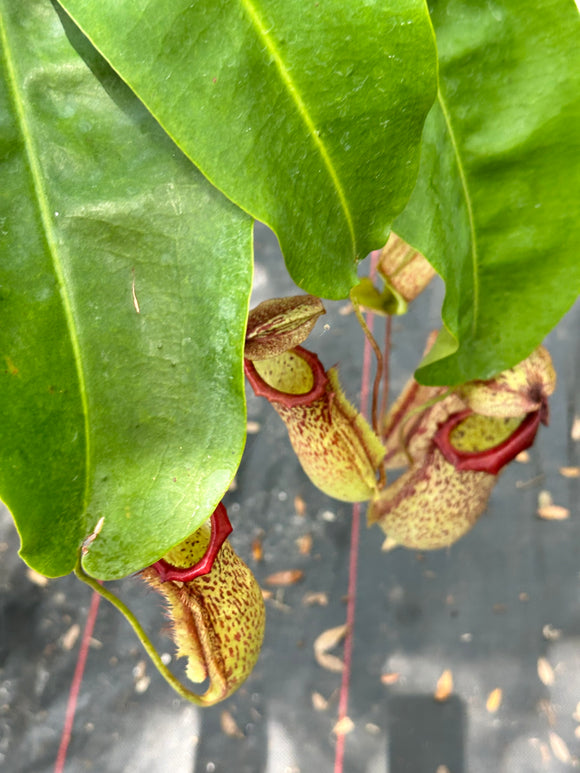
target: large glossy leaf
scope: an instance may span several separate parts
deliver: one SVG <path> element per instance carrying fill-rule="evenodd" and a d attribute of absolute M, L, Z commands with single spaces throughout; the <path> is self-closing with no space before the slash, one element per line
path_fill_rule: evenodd
<path fill-rule="evenodd" d="M 0 165 L 0 495 L 15 516 L 22 541 L 21 556 L 36 569 L 52 577 L 72 570 L 81 544 L 104 516 L 100 533 L 91 543 L 84 562 L 89 572 L 104 579 L 123 576 L 152 562 L 204 522 L 223 494 L 239 462 L 245 431 L 241 357 L 251 275 L 251 221 L 208 184 L 173 144 L 138 101 L 63 14 L 70 40 L 50 0 L 0 1 Z"/>
<path fill-rule="evenodd" d="M 324 0 L 318 3 L 301 0 L 155 0 L 98 0 L 60 0 L 62 4 L 190 158 L 227 196 L 277 232 L 290 274 L 303 289 L 322 297 L 345 297 L 355 282 L 356 260 L 384 244 L 391 222 L 405 205 L 416 179 L 421 128 L 435 95 L 436 59 L 432 32 L 424 0 Z"/>
<path fill-rule="evenodd" d="M 431 9 L 440 55 L 440 86 L 438 99 L 426 122 L 419 180 L 408 207 L 396 222 L 393 229 L 427 256 L 445 280 L 447 290 L 443 311 L 444 331 L 416 378 L 428 384 L 451 384 L 490 376 L 523 360 L 567 311 L 580 290 L 580 15 L 571 0 L 548 0 L 537 4 L 516 0 L 495 0 L 487 3 L 452 0 L 434 0 Z"/>

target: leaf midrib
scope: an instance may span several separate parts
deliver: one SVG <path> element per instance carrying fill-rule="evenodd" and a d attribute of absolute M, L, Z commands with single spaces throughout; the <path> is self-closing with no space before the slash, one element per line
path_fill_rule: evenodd
<path fill-rule="evenodd" d="M 469 224 L 471 247 L 471 258 L 473 281 L 473 311 L 472 334 L 474 337 L 477 329 L 479 314 L 479 257 L 473 207 L 466 174 L 461 157 L 458 144 L 452 124 L 449 112 L 444 98 L 439 87 L 437 96 L 444 118 L 449 136 L 453 149 L 466 204 Z"/>
<path fill-rule="evenodd" d="M 83 512 L 87 511 L 90 461 L 90 444 L 88 399 L 80 345 L 75 323 L 75 316 L 72 301 L 67 290 L 66 273 L 60 259 L 47 196 L 43 182 L 43 176 L 38 160 L 29 120 L 26 114 L 25 104 L 18 87 L 15 65 L 10 53 L 9 39 L 3 15 L 0 11 L 0 38 L 7 81 L 20 129 L 41 220 L 58 285 L 74 357 L 84 418 L 85 446 L 85 482 L 83 498 Z"/>
<path fill-rule="evenodd" d="M 314 144 L 319 152 L 336 190 L 348 227 L 351 239 L 353 256 L 356 256 L 356 238 L 353 220 L 344 190 L 326 147 L 320 137 L 320 133 L 317 129 L 299 92 L 286 66 L 282 57 L 264 24 L 257 9 L 251 0 L 239 0 L 267 50 L 270 54 L 279 72 L 281 78 L 297 108 L 299 114 L 312 138 Z"/>

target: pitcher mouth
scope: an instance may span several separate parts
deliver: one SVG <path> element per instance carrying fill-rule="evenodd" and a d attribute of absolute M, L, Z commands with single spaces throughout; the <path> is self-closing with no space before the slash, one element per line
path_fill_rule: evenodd
<path fill-rule="evenodd" d="M 183 568 L 177 567 L 162 558 L 151 565 L 157 571 L 161 582 L 172 581 L 188 582 L 196 578 L 207 574 L 211 571 L 216 557 L 224 542 L 233 530 L 225 507 L 221 502 L 214 511 L 211 517 L 211 532 L 209 544 L 204 555 L 194 566 Z"/>
<path fill-rule="evenodd" d="M 324 368 L 317 355 L 301 346 L 298 346 L 288 352 L 296 355 L 306 362 L 312 371 L 313 385 L 311 389 L 302 393 L 291 393 L 278 390 L 266 382 L 258 372 L 253 362 L 248 359 L 244 359 L 244 371 L 256 395 L 264 397 L 270 401 L 291 409 L 297 406 L 308 405 L 322 397 L 326 391 L 328 383 L 328 378 Z"/>
<path fill-rule="evenodd" d="M 451 415 L 437 431 L 434 437 L 434 442 L 445 458 L 449 462 L 457 469 L 462 471 L 466 470 L 484 472 L 495 475 L 521 452 L 532 446 L 541 421 L 546 423 L 546 413 L 541 409 L 528 414 L 509 437 L 495 446 L 477 452 L 467 451 L 460 451 L 453 446 L 450 438 L 451 432 L 469 416 L 474 413 L 470 408 Z"/>

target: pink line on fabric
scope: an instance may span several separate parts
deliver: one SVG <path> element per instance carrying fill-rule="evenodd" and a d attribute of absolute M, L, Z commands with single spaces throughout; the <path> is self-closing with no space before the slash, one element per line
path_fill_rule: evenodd
<path fill-rule="evenodd" d="M 347 628 L 344 647 L 344 667 L 340 692 L 338 712 L 338 722 L 347 716 L 351 674 L 356 602 L 360 523 L 360 516 L 361 508 L 359 503 L 354 503 L 352 513 L 351 535 L 349 561 L 348 596 L 346 620 Z M 369 342 L 365 337 L 361 386 L 361 412 L 364 416 L 368 416 L 368 408 L 371 380 L 371 358 L 372 350 Z M 335 755 L 334 773 L 343 773 L 345 745 L 345 734 L 338 734 Z M 371 254 L 371 278 L 374 274 L 378 260 L 379 251 Z M 373 314 L 366 314 L 367 326 L 372 334 L 373 328 Z"/>
<path fill-rule="evenodd" d="M 83 677 L 90 642 L 93 632 L 101 598 L 98 593 L 93 591 L 88 614 L 84 629 L 68 699 L 63 730 L 53 773 L 63 773 L 68 749 L 72 733 L 78 697 Z"/>

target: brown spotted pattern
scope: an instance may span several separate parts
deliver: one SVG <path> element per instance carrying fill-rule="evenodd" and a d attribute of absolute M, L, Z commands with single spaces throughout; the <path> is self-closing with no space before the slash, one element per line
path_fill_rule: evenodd
<path fill-rule="evenodd" d="M 483 472 L 459 471 L 443 457 L 439 450 L 432 448 L 420 465 L 415 465 L 388 487 L 370 505 L 368 515 L 369 523 L 378 523 L 388 537 L 409 548 L 424 550 L 443 548 L 452 544 L 466 533 L 475 523 L 484 510 L 497 477 Z"/>
<path fill-rule="evenodd" d="M 189 582 L 161 581 L 155 569 L 149 568 L 141 573 L 148 584 L 164 596 L 173 625 L 173 637 L 177 647 L 177 655 L 188 659 L 186 674 L 191 681 L 199 683 L 209 678 L 209 687 L 201 698 L 204 704 L 211 705 L 228 697 L 241 685 L 251 672 L 258 658 L 264 634 L 265 612 L 261 590 L 249 568 L 241 560 L 226 541 L 217 555 L 210 572 Z M 163 559 L 177 567 L 193 566 L 203 556 L 209 542 L 210 527 L 206 524 L 186 541 L 169 552 Z"/>
<path fill-rule="evenodd" d="M 527 358 L 513 368 L 504 371 L 494 378 L 487 381 L 473 381 L 458 387 L 456 391 L 466 405 L 476 412 L 487 416 L 511 417 L 533 412 L 540 409 L 554 391 L 556 384 L 556 376 L 550 355 L 544 347 L 540 346 Z"/>
<path fill-rule="evenodd" d="M 258 360 L 273 357 L 297 346 L 307 339 L 319 316 L 326 312 L 320 298 L 308 294 L 289 297 L 266 300 L 253 309 L 249 314 L 244 355 L 247 359 Z"/>
<path fill-rule="evenodd" d="M 456 395 L 452 394 L 429 407 L 421 410 L 426 403 L 441 396 L 447 391 L 445 387 L 430 387 L 421 385 L 411 378 L 387 414 L 383 427 L 383 440 L 386 452 L 385 461 L 387 469 L 395 469 L 408 466 L 410 460 L 420 461 L 431 447 L 433 436 L 438 427 L 452 414 L 463 409 L 464 405 Z"/>
<path fill-rule="evenodd" d="M 309 404 L 289 408 L 279 403 L 271 402 L 286 424 L 292 446 L 305 472 L 317 487 L 333 498 L 351 502 L 369 500 L 377 491 L 376 472 L 384 455 L 383 446 L 362 415 L 349 403 L 341 389 L 335 368 L 327 371 L 328 381 L 327 387 L 322 397 Z"/>

